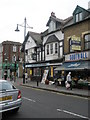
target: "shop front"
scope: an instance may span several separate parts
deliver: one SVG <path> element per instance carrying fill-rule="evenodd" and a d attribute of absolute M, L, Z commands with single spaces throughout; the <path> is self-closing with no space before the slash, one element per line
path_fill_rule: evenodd
<path fill-rule="evenodd" d="M 14 72 L 17 71 L 18 67 L 18 65 L 17 63 L 15 67 L 15 63 L 10 64 L 12 63 L 3 63 L 2 66 L 2 76 L 4 79 L 4 73 L 6 72 L 8 78 L 10 78 L 11 74 L 15 75 L 14 74 Z"/>
<path fill-rule="evenodd" d="M 43 78 L 45 71 L 48 71 L 47 78 L 49 80 L 53 80 L 54 76 L 54 68 L 59 65 L 61 65 L 61 63 L 53 63 L 53 64 L 49 62 L 42 62 L 38 63 L 29 63 L 25 65 L 25 69 L 26 67 L 28 74 L 28 78 L 29 76 L 30 80 L 36 81 L 37 79 L 41 82 Z"/>
<path fill-rule="evenodd" d="M 65 72 L 67 76 L 68 72 L 71 72 L 72 80 L 73 80 L 75 84 L 80 83 L 85 84 L 83 83 L 87 84 L 90 83 L 90 51 L 85 51 L 87 52 L 82 52 L 69 54 L 65 56 L 65 61 L 62 66 L 57 67 L 55 70 L 56 71 L 65 71 Z"/>

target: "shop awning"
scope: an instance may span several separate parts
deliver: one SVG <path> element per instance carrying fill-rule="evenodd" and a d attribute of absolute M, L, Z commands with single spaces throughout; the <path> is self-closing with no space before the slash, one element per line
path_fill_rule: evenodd
<path fill-rule="evenodd" d="M 55 70 L 60 71 L 58 70 L 62 71 L 60 70 L 66 70 L 64 71 L 68 70 L 66 71 L 71 70 L 81 70 L 90 69 L 90 61 L 82 61 L 78 62 L 69 62 L 65 63 L 62 65 L 54 69 Z"/>

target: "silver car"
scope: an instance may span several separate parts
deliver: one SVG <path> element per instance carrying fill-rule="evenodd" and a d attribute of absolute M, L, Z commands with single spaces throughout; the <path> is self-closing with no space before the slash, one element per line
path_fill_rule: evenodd
<path fill-rule="evenodd" d="M 22 103 L 21 95 L 21 91 L 16 88 L 12 83 L 6 80 L 0 80 L 0 113 L 7 111 L 13 110 L 13 111 L 17 112 L 19 109 Z"/>

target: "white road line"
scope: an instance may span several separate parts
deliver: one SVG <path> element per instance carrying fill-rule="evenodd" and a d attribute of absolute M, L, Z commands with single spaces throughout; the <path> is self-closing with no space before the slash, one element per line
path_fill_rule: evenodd
<path fill-rule="evenodd" d="M 57 109 L 57 111 L 62 112 L 76 116 L 81 118 L 88 119 L 88 117 L 83 116 L 72 112 L 60 109 Z"/>
<path fill-rule="evenodd" d="M 22 97 L 22 98 L 32 102 L 36 102 L 37 101 L 24 97 Z"/>

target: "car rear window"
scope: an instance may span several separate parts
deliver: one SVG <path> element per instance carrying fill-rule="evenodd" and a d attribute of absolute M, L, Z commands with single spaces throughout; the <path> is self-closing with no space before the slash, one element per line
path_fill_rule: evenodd
<path fill-rule="evenodd" d="M 7 82 L 1 82 L 0 85 L 0 91 L 4 90 L 8 90 L 15 89 L 13 85 Z"/>

